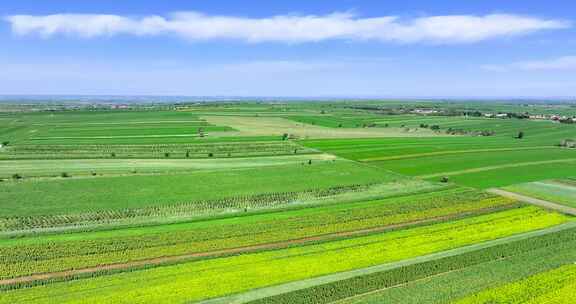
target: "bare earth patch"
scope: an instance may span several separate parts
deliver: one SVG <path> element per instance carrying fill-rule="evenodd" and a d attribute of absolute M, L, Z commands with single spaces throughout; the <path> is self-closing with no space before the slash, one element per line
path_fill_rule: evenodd
<path fill-rule="evenodd" d="M 327 138 L 359 138 L 382 137 L 424 137 L 441 136 L 428 129 L 422 129 L 388 128 L 331 128 L 301 123 L 278 117 L 215 116 L 202 116 L 208 123 L 221 126 L 228 126 L 239 131 L 237 132 L 211 132 L 210 135 L 227 136 L 260 136 L 290 134 L 302 139 Z"/>

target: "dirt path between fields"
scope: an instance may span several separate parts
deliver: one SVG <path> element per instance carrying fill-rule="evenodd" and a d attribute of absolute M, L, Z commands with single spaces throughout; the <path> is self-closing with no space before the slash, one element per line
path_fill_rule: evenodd
<path fill-rule="evenodd" d="M 566 206 L 552 202 L 527 196 L 512 192 L 500 189 L 489 189 L 488 192 L 510 198 L 542 207 L 559 211 L 568 214 L 576 216 L 576 208 Z"/>
<path fill-rule="evenodd" d="M 147 266 L 175 263 L 198 258 L 213 258 L 230 255 L 244 253 L 249 253 L 264 250 L 269 250 L 286 248 L 290 246 L 316 242 L 334 240 L 349 237 L 358 236 L 421 224 L 433 223 L 434 222 L 459 218 L 475 214 L 479 214 L 488 213 L 502 208 L 486 208 L 488 209 L 477 210 L 464 213 L 448 215 L 409 222 L 379 227 L 350 231 L 327 234 L 285 241 L 249 246 L 206 252 L 195 253 L 173 256 L 166 256 L 123 263 L 104 265 L 64 271 L 36 274 L 32 275 L 0 280 L 0 286 L 28 283 L 36 281 L 40 281 L 63 278 L 107 271 L 122 270 Z"/>

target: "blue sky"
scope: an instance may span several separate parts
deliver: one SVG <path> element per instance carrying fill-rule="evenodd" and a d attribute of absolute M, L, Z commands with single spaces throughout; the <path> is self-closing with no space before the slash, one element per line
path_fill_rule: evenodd
<path fill-rule="evenodd" d="M 0 0 L 2 17 L 0 24 L 0 94 L 38 94 L 271 96 L 456 97 L 525 97 L 576 96 L 576 4 L 565 0 L 533 1 L 503 0 L 465 1 L 218 1 L 111 1 Z"/>

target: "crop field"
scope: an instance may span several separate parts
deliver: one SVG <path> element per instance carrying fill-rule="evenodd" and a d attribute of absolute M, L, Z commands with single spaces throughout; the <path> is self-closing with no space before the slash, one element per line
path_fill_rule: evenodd
<path fill-rule="evenodd" d="M 567 303 L 566 299 L 572 299 L 576 294 L 576 265 L 568 265 L 543 273 L 535 275 L 521 281 L 508 284 L 504 286 L 484 291 L 466 298 L 456 303 L 524 303 L 528 302 L 535 303 L 544 303 L 542 302 L 555 303 L 562 302 Z"/>
<path fill-rule="evenodd" d="M 428 130 L 420 129 L 390 128 L 333 128 L 305 123 L 298 123 L 282 117 L 249 117 L 237 116 L 233 117 L 225 116 L 206 116 L 205 119 L 212 124 L 225 125 L 230 127 L 240 132 L 229 132 L 237 136 L 260 136 L 290 134 L 298 138 L 308 139 L 309 138 L 321 138 L 388 137 L 421 137 L 440 136 Z"/>
<path fill-rule="evenodd" d="M 294 192 L 350 185 L 366 184 L 393 181 L 405 178 L 388 172 L 347 161 L 319 161 L 310 165 L 306 162 L 280 166 L 269 166 L 228 170 L 214 170 L 156 175 L 110 176 L 83 178 L 75 178 L 33 179 L 21 181 L 8 181 L 1 184 L 4 216 L 49 215 L 76 212 L 96 211 L 101 210 L 163 206 L 170 204 L 187 203 L 205 200 L 215 200 L 233 197 L 251 196 L 268 193 Z M 279 170 L 283 174 L 276 174 Z"/>
<path fill-rule="evenodd" d="M 566 221 L 566 217 L 539 210 L 533 206 L 446 223 L 351 239 L 301 247 L 193 262 L 184 264 L 90 279 L 68 283 L 54 283 L 48 287 L 42 286 L 16 291 L 8 291 L 0 301 L 25 301 L 32 298 L 39 303 L 47 302 L 65 302 L 71 297 L 80 297 L 93 303 L 142 301 L 167 301 L 200 300 L 265 286 L 326 274 L 390 262 L 488 240 L 552 226 Z M 159 294 L 153 290 L 160 287 L 173 291 L 169 294 Z M 207 284 L 213 285 L 210 289 L 198 288 Z M 512 225 L 519 221 L 524 221 L 523 225 Z M 314 264 L 310 262 L 322 260 L 322 264 Z M 296 273 L 289 269 L 300 269 Z M 194 276 L 189 275 L 191 271 L 196 272 Z M 94 286 L 100 286 L 95 293 Z"/>
<path fill-rule="evenodd" d="M 3 166 L 0 169 L 0 178 L 8 178 L 16 173 L 26 177 L 61 177 L 62 172 L 66 172 L 70 177 L 87 176 L 98 176 L 120 174 L 156 173 L 201 170 L 231 169 L 286 165 L 297 165 L 311 161 L 318 163 L 337 160 L 334 155 L 317 153 L 315 154 L 289 155 L 280 155 L 272 157 L 249 157 L 227 158 L 187 159 L 145 159 L 141 158 L 133 159 L 83 159 L 77 160 L 73 159 L 27 160 L 7 160 L 2 162 Z"/>
<path fill-rule="evenodd" d="M 138 228 L 112 233 L 105 231 L 84 233 L 75 235 L 47 236 L 32 240 L 10 239 L 0 241 L 1 263 L 0 279 L 32 274 L 38 272 L 53 272 L 108 264 L 125 263 L 132 261 L 167 256 L 174 256 L 245 247 L 262 243 L 291 242 L 329 235 L 335 238 L 348 231 L 379 231 L 401 226 L 408 226 L 423 222 L 437 222 L 451 218 L 456 218 L 517 208 L 521 206 L 517 201 L 464 189 L 446 190 L 414 195 L 361 202 L 321 205 L 314 207 L 246 216 L 242 219 L 230 218 L 208 221 Z M 24 260 L 20 255 L 25 252 L 30 253 Z M 245 235 L 246 230 L 251 232 L 250 236 Z"/>
<path fill-rule="evenodd" d="M 403 303 L 452 303 L 484 290 L 507 284 L 543 272 L 573 263 L 573 253 L 576 248 L 574 237 L 574 226 L 559 232 L 553 229 L 541 231 L 537 235 L 522 239 L 510 238 L 504 243 L 485 243 L 488 247 L 482 248 L 468 247 L 467 249 L 437 257 L 430 256 L 428 259 L 415 261 L 413 263 L 363 276 L 358 276 L 351 279 L 295 291 L 269 298 L 254 301 L 249 303 L 331 303 L 335 302 L 350 304 Z M 349 285 L 354 286 L 354 289 L 341 288 Z M 343 290 L 343 292 L 332 293 L 336 290 Z M 486 302 L 488 303 L 510 303 L 505 302 Z"/>
<path fill-rule="evenodd" d="M 448 177 L 455 182 L 463 185 L 482 188 L 501 186 L 544 179 L 565 177 L 568 171 L 575 169 L 576 150 L 557 147 L 562 140 L 573 137 L 573 126 L 543 121 L 522 121 L 487 119 L 419 117 L 408 116 L 406 120 L 396 116 L 387 122 L 391 127 L 398 123 L 409 128 L 418 128 L 419 124 L 437 124 L 440 128 L 439 133 L 444 133 L 450 128 L 457 130 L 479 131 L 486 130 L 496 130 L 493 136 L 478 136 L 465 133 L 448 137 L 363 139 L 330 139 L 301 141 L 304 146 L 320 150 L 403 174 L 436 181 L 443 177 Z M 523 139 L 514 138 L 518 132 L 523 132 Z M 505 171 L 516 174 L 501 174 Z M 535 167 L 541 168 L 534 172 Z"/>
<path fill-rule="evenodd" d="M 548 181 L 543 181 L 520 184 L 509 186 L 503 189 L 536 198 L 553 202 L 576 208 L 576 182 L 573 180 L 550 180 Z"/>
<path fill-rule="evenodd" d="M 0 303 L 170 303 L 237 304 L 526 303 L 568 303 L 575 295 L 576 209 L 576 149 L 570 147 L 576 125 L 524 117 L 527 109 L 539 114 L 551 114 L 551 108 L 540 105 L 523 106 L 495 103 L 451 103 L 424 101 L 223 102 L 101 105 L 54 103 L 0 105 Z M 481 112 L 510 111 L 509 118 L 484 118 Z M 562 107 L 562 115 L 576 115 L 571 107 Z"/>
<path fill-rule="evenodd" d="M 553 160 L 537 163 L 532 163 L 520 166 L 505 166 L 474 172 L 470 170 L 456 174 L 450 176 L 450 180 L 456 183 L 484 189 L 488 188 L 512 185 L 518 183 L 528 182 L 548 179 L 574 176 L 574 171 L 576 168 L 576 163 L 571 161 L 560 161 Z M 435 181 L 440 180 L 436 177 L 429 179 Z"/>
<path fill-rule="evenodd" d="M 260 142 L 252 141 L 247 142 L 205 143 L 183 144 L 161 144 L 151 145 L 147 144 L 133 145 L 80 145 L 76 144 L 58 145 L 22 145 L 8 146 L 0 152 L 0 159 L 98 159 L 102 158 L 113 159 L 128 159 L 166 158 L 170 159 L 199 158 L 223 158 L 257 156 L 290 155 L 315 153 L 315 150 L 301 146 L 293 142 L 281 141 L 270 141 Z"/>

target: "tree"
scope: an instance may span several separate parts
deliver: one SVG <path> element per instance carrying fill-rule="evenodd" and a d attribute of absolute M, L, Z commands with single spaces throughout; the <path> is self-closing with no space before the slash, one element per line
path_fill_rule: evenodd
<path fill-rule="evenodd" d="M 440 181 L 440 182 L 444 183 L 448 183 L 449 182 L 449 178 L 445 176 L 441 178 Z"/>
<path fill-rule="evenodd" d="M 518 139 L 522 139 L 524 137 L 524 133 L 523 131 L 519 131 L 516 137 Z"/>
<path fill-rule="evenodd" d="M 115 158 L 116 157 L 116 153 L 114 152 L 112 152 L 111 155 L 112 158 Z"/>
<path fill-rule="evenodd" d="M 13 179 L 17 180 L 22 179 L 22 176 L 20 174 L 16 173 L 17 174 L 13 174 L 12 177 Z"/>
<path fill-rule="evenodd" d="M 170 153 L 169 152 L 165 152 L 164 154 L 165 158 L 169 158 L 170 157 Z"/>
<path fill-rule="evenodd" d="M 312 160 L 311 159 L 308 161 L 308 165 L 311 165 L 312 164 Z"/>
<path fill-rule="evenodd" d="M 287 140 L 289 138 L 289 134 L 288 133 L 284 133 L 282 137 L 282 140 Z"/>
<path fill-rule="evenodd" d="M 3 141 L 1 144 L 1 146 L 8 146 L 9 142 L 10 141 Z"/>
<path fill-rule="evenodd" d="M 208 157 L 213 157 L 214 155 L 211 151 L 208 155 Z"/>
<path fill-rule="evenodd" d="M 186 158 L 189 158 L 190 156 L 190 151 L 186 151 Z"/>
<path fill-rule="evenodd" d="M 61 175 L 62 178 L 68 178 L 69 176 L 70 175 L 66 172 L 62 172 Z"/>

